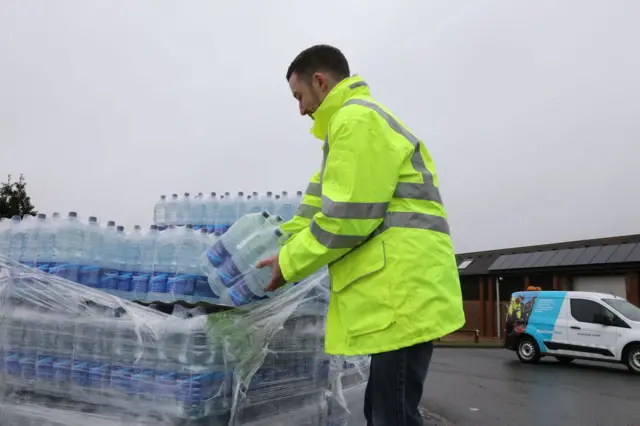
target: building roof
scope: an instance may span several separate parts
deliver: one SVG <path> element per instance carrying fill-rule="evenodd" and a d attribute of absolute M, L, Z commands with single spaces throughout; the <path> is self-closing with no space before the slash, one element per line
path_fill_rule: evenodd
<path fill-rule="evenodd" d="M 635 266 L 640 265 L 640 234 L 624 236 L 585 240 L 497 250 L 457 254 L 459 271 L 461 275 L 481 275 L 529 270 L 538 272 L 554 270 L 616 267 Z"/>

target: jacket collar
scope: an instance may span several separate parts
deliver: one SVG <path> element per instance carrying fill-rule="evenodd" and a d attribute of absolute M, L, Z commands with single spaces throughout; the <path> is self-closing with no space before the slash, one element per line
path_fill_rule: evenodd
<path fill-rule="evenodd" d="M 339 82 L 328 94 L 316 111 L 312 115 L 314 119 L 314 123 L 311 132 L 315 137 L 322 140 L 325 139 L 330 120 L 340 107 L 348 100 L 356 96 L 370 96 L 369 87 L 360 76 L 355 75 Z"/>

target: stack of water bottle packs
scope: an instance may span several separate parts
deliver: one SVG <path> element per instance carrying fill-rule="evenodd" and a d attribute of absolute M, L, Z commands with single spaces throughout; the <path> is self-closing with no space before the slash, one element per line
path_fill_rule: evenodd
<path fill-rule="evenodd" d="M 76 214 L 16 218 L 0 221 L 0 425 L 7 425 L 228 425 L 345 425 L 349 414 L 344 399 L 350 389 L 358 389 L 367 376 L 368 358 L 328 357 L 324 352 L 324 325 L 329 293 L 327 270 L 272 293 L 264 293 L 272 270 L 254 267 L 260 259 L 275 254 L 288 237 L 281 230 L 282 215 L 269 213 L 263 204 L 257 212 L 235 203 L 236 218 L 223 220 L 221 229 L 215 221 L 180 220 L 178 224 L 153 224 L 145 234 L 138 226 L 127 234 L 111 221 L 101 227 L 94 216 L 83 222 Z M 288 215 L 277 206 L 271 210 Z M 224 212 L 221 199 L 217 211 Z"/>
<path fill-rule="evenodd" d="M 328 294 L 327 273 L 319 273 L 276 297 L 239 308 L 216 312 L 216 308 L 184 308 L 174 304 L 172 312 L 164 313 L 14 262 L 0 258 L 0 423 L 4 426 L 49 425 L 209 425 L 345 425 L 348 413 L 344 402 L 345 377 L 356 377 L 359 384 L 367 377 L 338 358 L 330 359 L 323 351 L 324 319 Z M 353 364 L 364 365 L 357 358 Z"/>

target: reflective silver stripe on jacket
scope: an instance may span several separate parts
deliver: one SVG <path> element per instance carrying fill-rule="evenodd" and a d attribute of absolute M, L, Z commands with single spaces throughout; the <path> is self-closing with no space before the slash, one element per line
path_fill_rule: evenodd
<path fill-rule="evenodd" d="M 321 197 L 322 193 L 322 187 L 320 183 L 312 182 L 310 182 L 305 192 L 308 195 L 316 196 L 317 197 Z"/>
<path fill-rule="evenodd" d="M 311 219 L 315 216 L 315 214 L 321 211 L 321 209 L 317 207 L 305 204 L 300 204 L 297 209 L 295 213 L 295 216 Z"/>
<path fill-rule="evenodd" d="M 407 139 L 414 147 L 414 152 L 411 158 L 411 162 L 414 170 L 421 174 L 423 178 L 423 183 L 416 183 L 398 182 L 396 188 L 394 195 L 395 198 L 403 198 L 424 200 L 436 202 L 442 205 L 442 200 L 439 190 L 435 185 L 433 176 L 428 170 L 420 153 L 420 140 L 401 125 L 398 121 L 379 106 L 371 102 L 360 99 L 350 99 L 342 106 L 355 105 L 360 105 L 372 109 L 382 117 L 393 130 Z"/>
<path fill-rule="evenodd" d="M 310 225 L 310 229 L 311 233 L 320 244 L 330 249 L 350 249 L 356 246 L 368 238 L 367 236 L 341 235 L 334 234 L 323 229 L 313 220 Z"/>
<path fill-rule="evenodd" d="M 396 227 L 403 228 L 427 230 L 438 232 L 449 235 L 449 226 L 447 220 L 440 216 L 411 212 L 389 212 L 384 215 L 384 219 L 381 225 L 369 236 L 340 235 L 329 232 L 323 229 L 312 220 L 310 228 L 312 234 L 320 244 L 330 249 L 351 249 L 368 239 L 379 235 L 388 229 Z"/>
<path fill-rule="evenodd" d="M 326 196 L 322 196 L 322 211 L 325 216 L 332 218 L 355 219 L 376 219 L 383 218 L 388 208 L 389 204 L 388 202 L 369 203 L 363 202 L 335 202 Z"/>

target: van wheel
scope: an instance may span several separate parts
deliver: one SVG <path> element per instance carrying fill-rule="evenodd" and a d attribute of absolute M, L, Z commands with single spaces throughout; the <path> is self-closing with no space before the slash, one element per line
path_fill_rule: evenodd
<path fill-rule="evenodd" d="M 565 356 L 557 356 L 555 357 L 557 361 L 563 364 L 568 364 L 574 361 L 574 358 Z"/>
<path fill-rule="evenodd" d="M 526 363 L 536 363 L 540 360 L 541 356 L 540 350 L 537 343 L 533 338 L 528 336 L 524 336 L 519 340 L 516 352 L 517 352 L 517 355 L 521 362 Z"/>
<path fill-rule="evenodd" d="M 640 374 L 640 345 L 636 345 L 627 349 L 625 353 L 624 361 L 631 372 L 635 374 Z"/>

